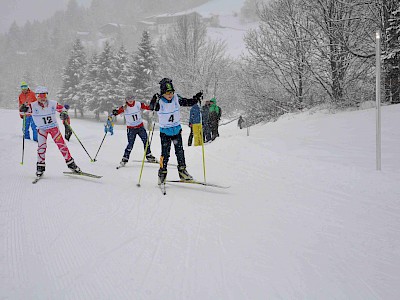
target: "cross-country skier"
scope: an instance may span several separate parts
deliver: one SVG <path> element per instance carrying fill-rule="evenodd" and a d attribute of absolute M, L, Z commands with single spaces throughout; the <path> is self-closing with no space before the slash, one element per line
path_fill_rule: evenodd
<path fill-rule="evenodd" d="M 112 114 L 116 116 L 123 113 L 126 121 L 127 127 L 127 132 L 128 144 L 124 152 L 120 165 L 123 166 L 129 161 L 130 154 L 133 148 L 136 137 L 138 134 L 143 143 L 145 150 L 148 137 L 147 133 L 143 125 L 141 110 L 150 110 L 149 106 L 145 104 L 135 100 L 135 96 L 132 91 L 128 90 L 125 94 L 125 105 L 113 110 Z M 146 159 L 150 162 L 157 162 L 154 156 L 151 154 L 150 145 L 147 146 Z"/>
<path fill-rule="evenodd" d="M 47 146 L 47 136 L 50 135 L 58 147 L 66 162 L 68 168 L 77 173 L 81 172 L 80 168 L 75 163 L 63 138 L 59 129 L 56 117 L 56 112 L 68 111 L 67 109 L 56 101 L 47 99 L 48 92 L 47 88 L 43 86 L 39 86 L 36 90 L 36 93 L 38 101 L 32 103 L 28 105 L 22 103 L 21 111 L 31 113 L 38 129 L 38 138 L 37 161 L 37 169 L 36 176 L 41 177 L 45 170 L 45 158 Z"/>
<path fill-rule="evenodd" d="M 164 78 L 159 82 L 161 98 L 157 99 L 157 94 L 154 95 L 150 104 L 150 109 L 155 110 L 158 112 L 160 130 L 161 146 L 162 150 L 160 161 L 160 168 L 158 174 L 158 184 L 164 183 L 167 175 L 167 166 L 170 155 L 171 144 L 173 142 L 178 163 L 178 172 L 181 180 L 191 180 L 194 178 L 187 172 L 181 132 L 182 132 L 182 128 L 180 122 L 180 106 L 192 106 L 200 101 L 202 94 L 202 92 L 197 93 L 192 99 L 183 98 L 176 94 L 171 79 Z"/>

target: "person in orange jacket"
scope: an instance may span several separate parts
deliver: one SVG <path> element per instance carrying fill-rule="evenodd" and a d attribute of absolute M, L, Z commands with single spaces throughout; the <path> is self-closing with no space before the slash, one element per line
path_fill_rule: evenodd
<path fill-rule="evenodd" d="M 34 141 L 38 141 L 37 128 L 35 123 L 32 117 L 31 113 L 25 113 L 20 110 L 22 109 L 19 109 L 20 117 L 23 118 L 25 114 L 25 128 L 23 128 L 24 132 L 24 138 L 26 139 L 30 139 L 30 133 L 29 128 L 31 127 L 32 128 L 33 138 Z M 21 92 L 19 96 L 19 108 L 21 108 L 22 104 L 29 105 L 34 102 L 38 100 L 37 99 L 34 92 L 30 90 L 27 83 L 23 81 L 22 83 L 21 81 Z"/>

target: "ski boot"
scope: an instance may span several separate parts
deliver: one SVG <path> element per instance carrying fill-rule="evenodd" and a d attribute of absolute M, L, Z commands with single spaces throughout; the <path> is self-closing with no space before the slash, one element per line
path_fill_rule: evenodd
<path fill-rule="evenodd" d="M 167 174 L 167 170 L 166 169 L 162 169 L 160 168 L 158 172 L 158 185 L 160 185 L 164 183 L 166 179 Z"/>
<path fill-rule="evenodd" d="M 128 161 L 128 159 L 124 157 L 123 157 L 120 163 L 120 166 L 123 167 L 125 166 Z"/>
<path fill-rule="evenodd" d="M 153 163 L 157 163 L 157 161 L 155 157 L 150 153 L 146 155 L 146 158 L 148 162 Z"/>
<path fill-rule="evenodd" d="M 188 181 L 193 180 L 193 178 L 187 171 L 185 166 L 178 166 L 178 171 L 180 179 L 180 180 L 184 181 Z"/>
<path fill-rule="evenodd" d="M 72 158 L 66 162 L 69 169 L 70 169 L 74 172 L 76 173 L 80 173 L 81 171 L 81 170 L 75 163 L 73 158 Z"/>
<path fill-rule="evenodd" d="M 36 174 L 37 177 L 41 177 L 43 174 L 45 170 L 45 163 L 39 163 L 38 161 L 37 165 L 37 169 Z"/>

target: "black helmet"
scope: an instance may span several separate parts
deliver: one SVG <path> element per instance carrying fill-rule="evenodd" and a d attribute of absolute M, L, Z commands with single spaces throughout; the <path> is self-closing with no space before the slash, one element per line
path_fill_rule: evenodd
<path fill-rule="evenodd" d="M 164 78 L 159 82 L 160 86 L 160 89 L 161 95 L 169 91 L 175 92 L 172 82 L 172 80 L 168 78 Z"/>

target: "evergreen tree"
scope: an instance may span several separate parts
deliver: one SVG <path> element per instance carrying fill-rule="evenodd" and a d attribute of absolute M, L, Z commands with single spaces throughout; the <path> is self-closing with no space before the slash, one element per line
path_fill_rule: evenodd
<path fill-rule="evenodd" d="M 106 42 L 103 50 L 99 57 L 98 64 L 98 78 L 96 84 L 96 90 L 98 93 L 97 101 L 91 103 L 90 109 L 95 113 L 97 120 L 100 116 L 100 113 L 105 112 L 110 112 L 114 107 L 118 105 L 117 98 L 113 90 L 116 85 L 114 77 L 115 71 L 115 65 L 113 51 L 111 45 L 107 42 Z"/>
<path fill-rule="evenodd" d="M 150 99 L 154 91 L 154 89 L 157 85 L 155 78 L 158 65 L 158 59 L 156 53 L 155 48 L 152 44 L 150 36 L 148 31 L 143 31 L 141 40 L 138 46 L 138 50 L 134 57 L 134 61 L 133 72 L 135 77 L 134 81 L 134 85 L 137 96 L 141 99 Z"/>
<path fill-rule="evenodd" d="M 87 62 L 85 52 L 80 40 L 76 38 L 74 45 L 67 63 L 67 65 L 64 69 L 64 73 L 62 77 L 63 81 L 62 87 L 57 96 L 64 102 L 69 104 L 73 108 L 80 111 L 80 112 L 83 117 L 83 112 L 85 105 L 85 99 L 79 97 L 79 86 L 80 82 L 84 77 L 85 70 Z"/>
<path fill-rule="evenodd" d="M 98 62 L 99 58 L 95 52 L 92 56 L 90 61 L 85 72 L 85 75 L 79 86 L 80 97 L 86 100 L 85 104 L 85 108 L 89 110 L 89 111 L 93 110 L 97 107 L 98 103 L 97 101 L 99 92 L 98 84 L 97 83 L 99 70 L 99 66 Z M 76 110 L 75 113 L 76 115 Z"/>
<path fill-rule="evenodd" d="M 116 79 L 116 85 L 114 90 L 115 92 L 115 96 L 119 99 L 123 98 L 125 90 L 129 87 L 129 83 L 132 82 L 132 75 L 131 61 L 129 57 L 129 54 L 122 44 L 115 58 L 114 78 Z"/>

